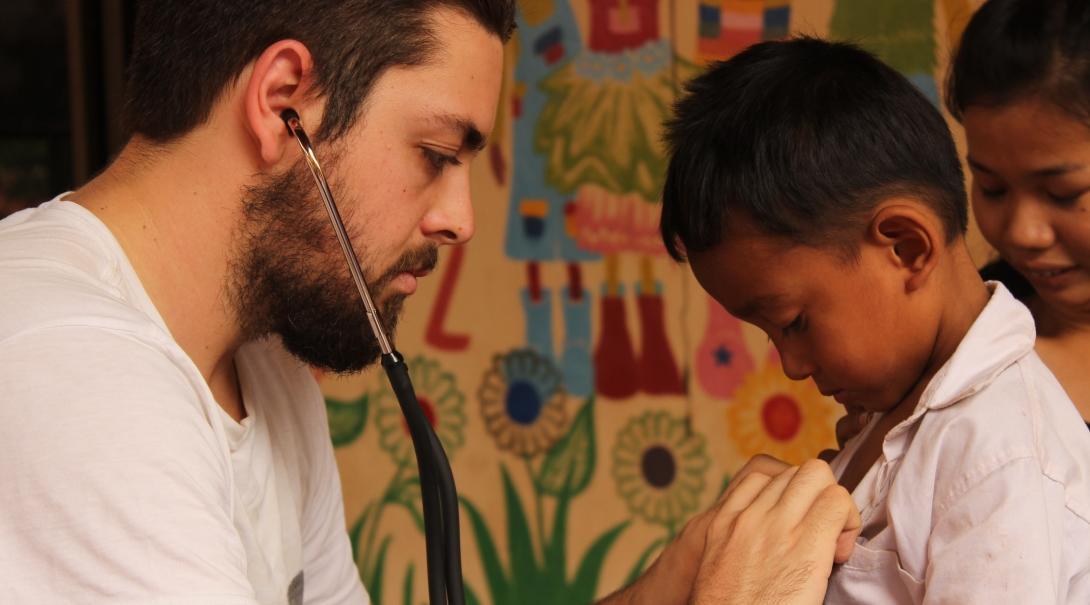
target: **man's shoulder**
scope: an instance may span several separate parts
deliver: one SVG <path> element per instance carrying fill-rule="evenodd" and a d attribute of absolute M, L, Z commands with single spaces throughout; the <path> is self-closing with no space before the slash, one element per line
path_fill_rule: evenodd
<path fill-rule="evenodd" d="M 74 204 L 65 202 L 47 205 L 0 221 L 0 281 L 4 286 L 0 301 L 0 343 L 24 333 L 42 329 L 70 327 L 96 327 L 102 330 L 140 334 L 148 338 L 161 337 L 165 332 L 147 313 L 129 300 L 131 296 L 120 266 L 119 251 L 112 249 L 102 232 L 106 227 L 91 221 L 85 210 L 73 208 Z"/>

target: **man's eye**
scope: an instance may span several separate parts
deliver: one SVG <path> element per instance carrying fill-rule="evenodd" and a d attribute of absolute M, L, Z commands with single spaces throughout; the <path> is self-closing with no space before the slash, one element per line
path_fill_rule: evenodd
<path fill-rule="evenodd" d="M 458 166 L 462 163 L 456 156 L 442 153 L 427 147 L 421 147 L 423 154 L 432 171 L 436 173 L 440 172 L 448 165 Z"/>

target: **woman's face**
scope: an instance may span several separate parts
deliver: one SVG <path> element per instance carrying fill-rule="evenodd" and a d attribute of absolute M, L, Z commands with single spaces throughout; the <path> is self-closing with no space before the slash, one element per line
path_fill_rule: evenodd
<path fill-rule="evenodd" d="M 974 214 L 983 235 L 1015 269 L 1028 279 L 1044 302 L 1065 315 L 1090 318 L 1090 126 L 1049 103 L 1030 99 L 996 107 L 972 106 L 965 111 L 963 120 L 968 142 L 968 159 L 973 178 L 971 193 Z"/>

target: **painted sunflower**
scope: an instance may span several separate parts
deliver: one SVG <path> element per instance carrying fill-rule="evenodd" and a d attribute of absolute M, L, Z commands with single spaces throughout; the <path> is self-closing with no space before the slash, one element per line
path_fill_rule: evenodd
<path fill-rule="evenodd" d="M 565 394 L 562 384 L 562 376 L 551 360 L 530 349 L 518 349 L 507 354 L 495 356 L 479 390 L 482 414 L 486 428 L 500 448 L 528 458 L 544 452 L 554 445 L 563 434 L 566 425 Z"/>
<path fill-rule="evenodd" d="M 619 434 L 613 449 L 612 473 L 619 493 L 632 513 L 652 523 L 675 528 L 699 508 L 701 495 L 705 487 L 705 472 L 709 465 L 704 437 L 689 430 L 684 419 L 672 417 L 666 412 L 648 412 L 628 422 Z"/>
<path fill-rule="evenodd" d="M 823 449 L 836 446 L 834 426 L 837 415 L 837 406 L 820 393 L 812 381 L 794 381 L 785 376 L 781 366 L 774 362 L 768 362 L 762 369 L 748 375 L 735 392 L 733 400 L 726 408 L 726 433 L 736 445 L 741 455 L 746 458 L 761 453 L 769 454 L 793 464 L 797 464 L 814 457 Z"/>
<path fill-rule="evenodd" d="M 466 421 L 464 410 L 465 397 L 458 389 L 454 375 L 441 369 L 438 362 L 420 355 L 406 361 L 418 400 L 426 417 L 442 443 L 449 456 L 464 443 L 464 433 Z M 415 455 L 407 424 L 403 417 L 398 401 L 386 381 L 374 396 L 375 420 L 380 436 L 380 445 L 393 459 L 398 466 L 406 466 L 415 463 Z"/>

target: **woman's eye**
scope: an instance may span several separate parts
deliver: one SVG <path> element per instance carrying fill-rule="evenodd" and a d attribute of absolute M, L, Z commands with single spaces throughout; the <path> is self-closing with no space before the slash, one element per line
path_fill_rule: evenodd
<path fill-rule="evenodd" d="M 993 199 L 997 199 L 1001 197 L 1006 194 L 1006 189 L 1000 187 L 998 188 L 987 188 L 981 185 L 979 188 L 982 195 L 987 198 Z"/>
<path fill-rule="evenodd" d="M 1086 194 L 1088 190 L 1085 190 L 1065 195 L 1050 193 L 1052 192 L 1047 193 L 1050 200 L 1055 203 L 1061 205 L 1071 205 L 1079 201 L 1082 196 Z"/>

